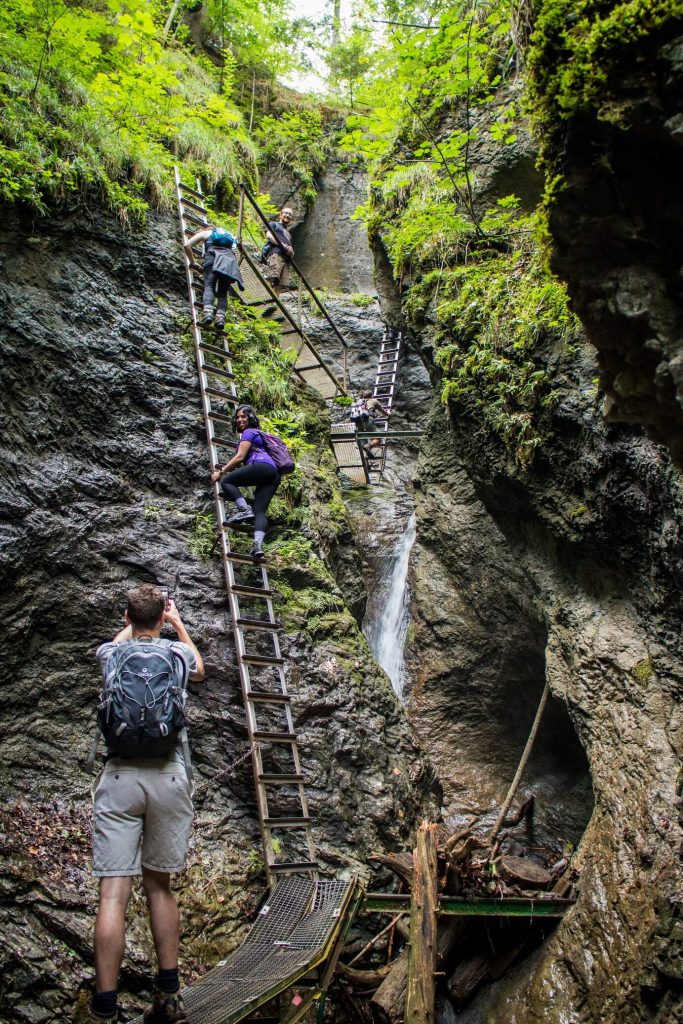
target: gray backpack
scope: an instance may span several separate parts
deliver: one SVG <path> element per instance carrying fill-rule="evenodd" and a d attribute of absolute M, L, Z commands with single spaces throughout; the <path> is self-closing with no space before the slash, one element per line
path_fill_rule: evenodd
<path fill-rule="evenodd" d="M 107 671 L 97 707 L 97 731 L 89 763 L 93 765 L 100 734 L 104 737 L 109 754 L 125 757 L 162 758 L 171 753 L 179 743 L 183 746 L 188 776 L 191 770 L 185 717 L 186 689 L 189 672 L 187 663 L 181 649 L 145 640 L 134 639 L 117 644 L 107 664 Z"/>

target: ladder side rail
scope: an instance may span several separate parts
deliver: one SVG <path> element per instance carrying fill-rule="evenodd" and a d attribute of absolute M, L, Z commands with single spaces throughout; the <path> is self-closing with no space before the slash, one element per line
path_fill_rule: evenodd
<path fill-rule="evenodd" d="M 293 258 L 288 255 L 284 250 L 276 235 L 272 235 L 277 246 L 297 273 L 308 292 L 332 328 L 336 336 L 341 343 L 344 349 L 348 348 L 348 344 L 334 323 L 329 313 L 303 274 Z M 269 223 L 265 215 L 254 198 L 243 183 L 240 188 L 262 222 L 265 228 L 270 231 Z"/>
<path fill-rule="evenodd" d="M 232 552 L 227 531 L 221 526 L 219 536 L 241 687 L 251 748 L 257 807 L 269 887 L 274 884 L 275 876 L 271 869 L 275 862 L 275 855 L 270 828 L 265 824 L 269 815 L 265 785 L 257 777 L 263 774 L 263 761 L 260 748 L 252 735 L 259 731 L 254 704 L 250 698 L 251 682 L 249 666 L 244 660 L 246 653 L 243 631 L 237 624 L 240 614 L 239 599 L 234 589 L 237 585 L 233 563 L 230 559 Z M 214 429 L 214 419 L 217 414 L 212 405 L 204 352 L 202 346 L 202 333 L 197 321 L 195 297 L 193 289 L 197 288 L 184 244 L 188 233 L 183 202 L 182 186 L 177 167 L 173 167 L 188 292 L 190 299 L 193 332 L 203 414 L 212 472 L 219 461 Z M 225 514 L 223 494 L 216 480 L 213 486 L 217 521 L 222 524 Z M 315 862 L 315 851 L 310 821 L 307 825 L 307 844 L 311 862 Z M 292 744 L 292 760 L 297 774 L 302 775 L 298 746 L 294 740 Z M 298 789 L 303 818 L 309 818 L 303 783 L 298 783 Z M 198 182 L 196 190 L 192 190 L 194 210 L 201 206 L 205 218 L 200 187 Z M 264 591 L 271 592 L 266 567 L 260 562 L 259 567 Z M 272 627 L 275 656 L 282 657 L 276 627 Z M 268 619 L 275 620 L 272 599 L 267 597 Z M 225 359 L 232 375 L 232 364 L 229 349 L 224 347 Z M 234 381 L 230 380 L 228 390 L 230 397 L 237 398 Z M 284 673 L 280 667 L 279 675 L 286 694 L 286 684 Z M 293 732 L 291 712 L 287 706 L 289 731 Z"/>
<path fill-rule="evenodd" d="M 298 356 L 305 346 L 310 350 L 320 365 L 320 367 L 334 385 L 339 395 L 346 396 L 345 387 L 339 382 L 325 362 L 306 333 L 298 324 L 289 311 L 284 305 L 267 280 L 263 275 L 247 250 L 243 246 L 241 253 L 249 267 L 268 293 L 270 297 L 290 325 L 292 332 L 297 334 L 301 341 L 301 345 L 297 353 Z M 293 372 L 298 372 L 294 366 Z"/>

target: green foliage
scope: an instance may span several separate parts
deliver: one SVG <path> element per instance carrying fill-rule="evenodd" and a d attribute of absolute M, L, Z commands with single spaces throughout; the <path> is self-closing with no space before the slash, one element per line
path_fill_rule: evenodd
<path fill-rule="evenodd" d="M 374 298 L 370 295 L 362 293 L 355 293 L 350 296 L 351 303 L 357 307 L 362 308 L 366 308 L 373 304 Z"/>
<path fill-rule="evenodd" d="M 610 103 L 611 87 L 616 84 L 623 89 L 622 71 L 633 73 L 641 56 L 647 51 L 647 41 L 651 36 L 656 43 L 660 29 L 683 18 L 683 3 L 679 0 L 624 0 L 620 3 L 600 0 L 544 0 L 539 4 L 528 62 L 531 101 L 542 131 L 582 111 L 594 110 L 600 117 L 619 122 L 622 113 Z"/>
<path fill-rule="evenodd" d="M 188 544 L 189 549 L 194 556 L 205 562 L 209 561 L 218 532 L 215 515 L 196 512 L 194 518 L 192 534 Z"/>
<path fill-rule="evenodd" d="M 307 204 L 312 203 L 316 196 L 315 175 L 323 169 L 332 150 L 332 143 L 324 128 L 321 112 L 312 109 L 288 111 L 279 117 L 265 116 L 260 121 L 254 137 L 260 142 L 261 157 L 265 163 L 289 174 L 299 189 Z"/>
<path fill-rule="evenodd" d="M 519 235 L 527 241 L 509 253 L 481 252 L 467 262 L 447 269 L 433 270 L 410 290 L 406 304 L 407 316 L 419 320 L 429 314 L 436 324 L 437 364 L 444 369 L 443 400 L 468 413 L 477 414 L 502 440 L 507 451 L 521 468 L 528 468 L 542 442 L 543 423 L 559 396 L 540 353 L 553 345 L 567 346 L 580 336 L 580 325 L 568 309 L 564 287 L 549 275 L 531 236 Z M 525 221 L 528 229 L 531 233 L 531 222 Z"/>
<path fill-rule="evenodd" d="M 201 173 L 209 187 L 227 184 L 245 164 L 248 175 L 254 173 L 254 148 L 241 125 L 241 115 L 227 97 L 217 93 L 217 73 L 206 59 L 194 57 L 180 44 L 165 46 L 161 35 L 167 7 L 147 0 L 109 0 L 78 4 L 60 0 L 7 0 L 0 9 L 0 200 L 22 200 L 43 211 L 47 200 L 64 202 L 88 192 L 104 200 L 126 223 L 143 220 L 149 200 L 160 206 L 170 203 L 170 169 L 175 158 L 185 162 L 188 176 Z M 233 64 L 223 68 L 224 84 L 230 84 Z"/>

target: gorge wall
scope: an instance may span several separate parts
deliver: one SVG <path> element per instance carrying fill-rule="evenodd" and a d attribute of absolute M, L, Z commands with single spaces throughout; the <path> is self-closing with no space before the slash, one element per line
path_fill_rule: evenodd
<path fill-rule="evenodd" d="M 105 216 L 33 218 L 8 208 L 1 233 L 3 487 L 0 508 L 4 685 L 0 718 L 2 814 L 0 836 L 0 1013 L 3 1019 L 39 1024 L 70 1019 L 83 1010 L 92 975 L 91 938 L 97 888 L 89 876 L 89 777 L 82 767 L 92 738 L 94 704 L 99 684 L 93 656 L 96 646 L 119 630 L 126 588 L 146 581 L 170 584 L 186 624 L 206 659 L 206 682 L 191 688 L 190 733 L 198 779 L 195 800 L 198 809 L 188 872 L 181 881 L 183 973 L 188 981 L 231 951 L 241 940 L 264 889 L 248 748 L 220 560 L 207 557 L 214 535 L 203 424 L 189 336 L 189 319 L 174 217 L 153 215 L 147 229 L 133 236 Z M 302 410 L 309 444 L 295 498 L 277 506 L 278 536 L 269 539 L 270 567 L 284 629 L 297 732 L 301 734 L 318 853 L 327 873 L 366 871 L 364 859 L 371 850 L 406 844 L 429 781 L 397 700 L 372 659 L 352 612 L 361 617 L 366 594 L 325 437 L 327 418 L 324 406 L 303 388 L 295 388 L 293 402 Z M 151 943 L 138 893 L 134 898 L 122 983 L 124 1006 L 139 1006 L 148 991 Z"/>
<path fill-rule="evenodd" d="M 515 457 L 494 425 L 474 380 L 449 403 L 434 402 L 414 481 L 418 531 L 414 554 L 414 628 L 409 651 L 408 712 L 444 786 L 445 819 L 456 823 L 501 801 L 518 762 L 544 682 L 549 681 L 552 699 L 519 796 L 535 792 L 540 830 L 580 843 L 575 863 L 581 872 L 578 904 L 543 946 L 502 980 L 481 991 L 456 1019 L 513 1024 L 547 1021 L 634 1024 L 680 1020 L 683 975 L 680 865 L 681 753 L 683 510 L 682 482 L 667 450 L 648 439 L 641 427 L 611 425 L 602 418 L 594 351 L 579 339 L 561 341 L 539 323 L 533 349 L 533 370 L 551 381 L 553 396 L 532 459 Z M 478 343 L 460 322 L 449 332 L 446 308 L 469 283 L 465 271 L 451 283 L 429 264 L 398 273 L 388 262 L 384 227 L 373 237 L 378 285 L 388 318 L 401 324 L 440 393 L 448 377 L 444 345 L 471 354 Z M 588 235 L 613 216 L 593 198 L 586 214 L 583 199 L 569 188 L 561 213 L 566 234 L 555 264 L 579 266 L 592 296 L 609 287 L 631 295 L 633 314 L 647 334 L 650 275 L 632 292 L 635 277 L 612 266 L 612 284 L 575 231 L 579 207 Z M 518 193 L 528 202 L 539 182 L 528 132 L 499 155 L 503 194 Z M 487 148 L 478 200 L 495 200 L 496 155 Z M 604 336 L 612 350 L 630 345 L 607 311 L 617 306 L 602 302 Z M 620 190 L 639 189 L 622 163 Z M 493 349 L 512 367 L 515 356 L 503 341 Z M 514 257 L 506 280 L 523 279 Z M 385 207 L 401 226 L 402 206 Z M 448 140 L 449 122 L 443 122 L 439 138 Z M 518 416 L 528 423 L 531 400 Z M 678 265 L 673 258 L 666 266 L 670 276 Z M 478 165 L 471 168 L 476 190 Z"/>

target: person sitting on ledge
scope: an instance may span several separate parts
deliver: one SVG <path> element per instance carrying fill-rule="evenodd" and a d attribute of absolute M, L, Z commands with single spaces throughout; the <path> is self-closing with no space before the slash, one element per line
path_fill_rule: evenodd
<path fill-rule="evenodd" d="M 268 524 L 266 514 L 269 505 L 280 483 L 280 471 L 267 450 L 260 429 L 260 421 L 251 405 L 239 405 L 232 419 L 233 430 L 239 431 L 240 441 L 236 453 L 224 466 L 211 474 L 211 481 L 219 482 L 225 498 L 235 503 L 236 511 L 223 522 L 225 526 L 254 523 L 254 540 L 250 553 L 254 558 L 264 558 L 263 543 Z M 253 512 L 240 490 L 240 486 L 254 486 Z"/>
<path fill-rule="evenodd" d="M 244 286 L 241 271 L 235 254 L 238 244 L 233 235 L 224 228 L 208 225 L 190 238 L 185 244 L 189 264 L 192 269 L 197 267 L 192 250 L 197 244 L 204 243 L 204 255 L 203 264 L 204 282 L 202 326 L 210 327 L 214 316 L 214 299 L 218 298 L 214 325 L 217 331 L 224 331 L 229 285 L 236 284 L 243 292 Z"/>

